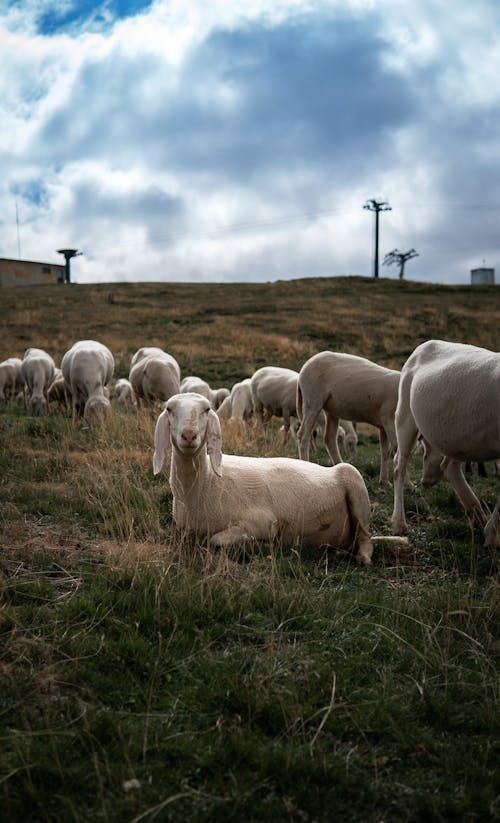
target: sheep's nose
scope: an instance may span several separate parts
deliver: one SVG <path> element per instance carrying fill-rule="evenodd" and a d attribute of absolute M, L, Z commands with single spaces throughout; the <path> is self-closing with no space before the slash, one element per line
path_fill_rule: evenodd
<path fill-rule="evenodd" d="M 191 445 L 196 441 L 197 433 L 193 429 L 187 428 L 182 431 L 181 436 L 182 441 L 187 445 Z"/>

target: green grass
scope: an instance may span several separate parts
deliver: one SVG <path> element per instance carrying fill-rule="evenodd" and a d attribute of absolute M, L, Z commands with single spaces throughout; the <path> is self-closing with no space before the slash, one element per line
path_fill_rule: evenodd
<path fill-rule="evenodd" d="M 409 546 L 377 543 L 372 568 L 358 568 L 346 557 L 299 547 L 263 545 L 211 554 L 203 544 L 174 530 L 166 472 L 153 478 L 151 467 L 154 421 L 115 408 L 107 428 L 91 432 L 56 414 L 35 419 L 18 409 L 0 409 L 0 809 L 5 821 L 268 821 L 487 821 L 500 819 L 499 600 L 497 556 L 483 548 L 481 531 L 472 531 L 446 482 L 405 495 L 410 525 Z M 110 288 L 47 290 L 45 329 L 63 350 L 80 321 L 62 333 L 60 301 L 74 295 L 77 316 L 86 300 L 101 324 L 100 310 L 113 312 L 110 323 L 123 369 L 135 341 L 132 314 L 151 318 L 151 330 L 166 322 L 193 330 L 193 337 L 172 338 L 182 355 L 183 372 L 198 373 L 221 384 L 261 360 L 289 364 L 316 349 L 315 334 L 340 336 L 313 312 L 309 320 L 294 309 L 297 293 L 306 300 L 303 282 L 252 287 L 116 286 L 113 306 L 105 298 Z M 486 293 L 382 283 L 371 316 L 364 300 L 368 284 L 345 282 L 343 291 L 337 283 L 319 282 L 317 294 L 353 320 L 349 332 L 360 353 L 394 363 L 417 335 L 417 324 L 398 337 L 398 323 L 383 338 L 380 310 L 384 297 L 397 303 L 401 318 L 420 300 L 423 319 L 449 318 L 480 344 Z M 363 429 L 354 462 L 365 476 L 372 503 L 372 532 L 388 535 L 393 490 L 378 487 L 379 451 L 376 437 Z M 221 338 L 205 352 L 193 344 L 198 324 L 202 342 L 207 320 L 192 294 L 209 307 L 221 300 L 229 343 Z M 225 449 L 253 454 L 296 453 L 279 445 L 275 427 L 268 436 L 225 434 Z M 37 325 L 38 309 L 29 290 L 17 290 L 9 309 L 17 319 L 10 329 L 20 342 L 22 317 Z M 489 477 L 472 479 L 480 497 L 493 507 L 499 483 L 489 470 Z M 254 307 L 274 290 L 283 300 L 260 318 Z M 410 475 L 418 482 L 421 457 L 411 460 Z M 327 463 L 323 446 L 313 458 Z"/>

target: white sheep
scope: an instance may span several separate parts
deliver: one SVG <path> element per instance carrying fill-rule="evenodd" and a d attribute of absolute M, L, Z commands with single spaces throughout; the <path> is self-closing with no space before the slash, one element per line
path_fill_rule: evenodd
<path fill-rule="evenodd" d="M 216 411 L 223 402 L 230 394 L 228 388 L 212 389 L 207 381 L 195 375 L 190 375 L 183 378 L 180 384 L 180 393 L 198 393 L 210 400 L 212 406 Z"/>
<path fill-rule="evenodd" d="M 21 370 L 22 360 L 16 357 L 10 357 L 0 363 L 0 402 L 10 404 L 15 397 L 24 390 L 24 382 Z"/>
<path fill-rule="evenodd" d="M 139 349 L 132 357 L 129 379 L 137 401 L 138 411 L 144 403 L 152 407 L 155 401 L 165 402 L 174 394 L 178 393 L 180 389 L 180 368 L 178 363 L 172 355 L 159 348 L 151 347 Z"/>
<path fill-rule="evenodd" d="M 293 427 L 297 418 L 296 399 L 298 372 L 288 368 L 273 366 L 265 366 L 256 370 L 250 379 L 250 385 L 252 393 L 254 415 L 263 426 L 274 416 L 283 418 L 284 423 L 283 428 L 285 442 L 287 442 L 289 433 L 294 431 Z"/>
<path fill-rule="evenodd" d="M 71 407 L 70 393 L 61 369 L 57 369 L 53 380 L 48 390 L 47 398 L 49 403 L 53 403 L 56 404 L 58 410 L 68 414 Z"/>
<path fill-rule="evenodd" d="M 462 461 L 488 461 L 500 458 L 500 353 L 469 345 L 438 340 L 430 340 L 418 346 L 403 366 L 396 415 L 397 451 L 394 461 L 394 508 L 392 518 L 393 533 L 401 534 L 407 530 L 404 508 L 404 475 L 409 457 L 415 445 L 419 432 L 423 438 L 425 451 L 423 479 L 424 485 L 432 485 L 443 472 L 451 484 L 469 517 L 484 527 L 485 545 L 490 548 L 499 547 L 500 496 L 489 519 L 485 515 L 480 502 L 465 479 L 462 469 Z"/>
<path fill-rule="evenodd" d="M 297 416 L 296 403 L 298 372 L 287 368 L 271 366 L 266 366 L 258 369 L 250 379 L 254 416 L 265 426 L 273 416 L 282 417 L 284 422 L 279 432 L 285 444 L 291 440 L 296 442 L 296 430 L 299 421 Z M 312 444 L 315 445 L 315 438 L 319 431 L 324 432 L 325 420 L 324 414 L 321 410 L 312 434 Z M 344 431 L 339 428 L 339 436 L 344 437 Z"/>
<path fill-rule="evenodd" d="M 245 378 L 232 386 L 229 396 L 227 396 L 217 410 L 217 413 L 220 419 L 227 419 L 233 421 L 237 421 L 239 425 L 245 425 L 253 418 L 253 404 L 250 378 Z"/>
<path fill-rule="evenodd" d="M 340 418 L 356 422 L 370 423 L 379 429 L 381 459 L 380 474 L 380 484 L 388 485 L 388 466 L 390 450 L 396 447 L 394 416 L 397 403 L 400 372 L 379 365 L 365 358 L 345 353 L 323 351 L 309 358 L 299 372 L 297 392 L 297 410 L 301 424 L 298 432 L 299 454 L 302 459 L 309 460 L 309 442 L 317 416 L 323 408 L 326 414 L 325 443 L 333 464 L 342 461 L 337 441 L 337 434 Z"/>
<path fill-rule="evenodd" d="M 126 378 L 119 378 L 114 385 L 114 393 L 117 399 L 118 404 L 122 406 L 135 406 L 136 402 L 134 392 L 130 381 Z"/>
<path fill-rule="evenodd" d="M 90 425 L 95 425 L 108 415 L 110 410 L 109 392 L 107 386 L 113 375 L 114 369 L 114 359 L 110 350 L 102 343 L 92 340 L 83 340 L 75 343 L 64 355 L 61 362 L 61 367 L 67 388 L 71 396 L 73 422 L 76 423 L 78 418 L 82 417 Z"/>
<path fill-rule="evenodd" d="M 355 467 L 346 463 L 332 467 L 325 467 L 291 458 L 244 457 L 222 454 L 220 421 L 207 399 L 198 394 L 185 393 L 170 397 L 157 421 L 154 442 L 153 471 L 158 475 L 165 460 L 167 449 L 171 446 L 170 484 L 173 494 L 173 515 L 177 526 L 210 538 L 211 546 L 226 546 L 252 540 L 270 540 L 281 539 L 286 542 L 300 541 L 317 546 L 330 546 L 352 552 L 359 564 L 370 564 L 373 550 L 369 529 L 370 505 L 367 489 L 361 475 Z"/>
<path fill-rule="evenodd" d="M 37 348 L 28 348 L 24 355 L 21 366 L 21 371 L 25 385 L 28 399 L 28 412 L 33 415 L 45 415 L 48 411 L 48 401 L 47 396 L 50 385 L 54 379 L 55 367 L 54 360 L 45 350 Z"/>

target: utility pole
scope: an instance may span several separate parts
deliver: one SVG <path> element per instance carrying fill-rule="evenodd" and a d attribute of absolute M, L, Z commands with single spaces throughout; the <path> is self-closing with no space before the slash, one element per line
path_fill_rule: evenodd
<path fill-rule="evenodd" d="M 71 283 L 70 261 L 73 257 L 78 256 L 83 253 L 74 249 L 61 249 L 56 251 L 61 254 L 65 257 L 65 283 Z"/>
<path fill-rule="evenodd" d="M 374 265 L 374 277 L 379 278 L 379 213 L 382 211 L 387 211 L 392 210 L 388 203 L 374 199 L 369 199 L 363 207 L 363 208 L 375 212 L 375 242 Z"/>

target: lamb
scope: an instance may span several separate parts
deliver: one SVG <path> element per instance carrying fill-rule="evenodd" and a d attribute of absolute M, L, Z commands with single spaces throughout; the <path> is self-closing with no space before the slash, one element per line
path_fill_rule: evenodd
<path fill-rule="evenodd" d="M 379 428 L 381 460 L 379 481 L 381 485 L 388 485 L 388 466 L 390 450 L 396 448 L 396 438 L 394 418 L 397 403 L 400 372 L 379 365 L 365 358 L 345 353 L 323 351 L 309 358 L 299 372 L 297 392 L 297 410 L 301 424 L 298 432 L 299 454 L 302 459 L 309 460 L 309 441 L 318 414 L 323 408 L 326 414 L 325 443 L 333 464 L 338 463 L 342 460 L 337 442 L 337 433 L 340 417 L 355 422 L 367 422 Z"/>
<path fill-rule="evenodd" d="M 61 367 L 68 392 L 71 394 L 73 424 L 81 417 L 91 426 L 96 425 L 108 416 L 111 408 L 107 386 L 113 375 L 114 369 L 114 359 L 110 350 L 102 343 L 92 340 L 83 340 L 75 343 L 64 355 L 61 362 Z"/>
<path fill-rule="evenodd" d="M 217 410 L 223 402 L 231 394 L 227 388 L 222 388 L 215 390 L 211 388 L 207 381 L 194 375 L 190 375 L 183 378 L 180 385 L 180 393 L 193 392 L 198 393 L 209 399 L 213 408 Z"/>
<path fill-rule="evenodd" d="M 121 378 L 116 381 L 114 388 L 114 392 L 117 398 L 118 404 L 122 406 L 130 405 L 134 406 L 136 403 L 134 392 L 130 381 L 126 378 Z"/>
<path fill-rule="evenodd" d="M 370 503 L 366 486 L 358 470 L 350 464 L 325 467 L 291 458 L 244 457 L 222 454 L 220 421 L 207 399 L 196 393 L 179 393 L 169 399 L 155 426 L 153 472 L 158 475 L 164 463 L 167 450 L 171 445 L 170 485 L 173 493 L 173 516 L 178 527 L 209 537 L 211 546 L 222 547 L 252 540 L 267 540 L 300 541 L 317 546 L 331 546 L 344 551 L 352 551 L 358 564 L 371 564 L 373 546 L 369 531 Z"/>
<path fill-rule="evenodd" d="M 156 401 L 164 402 L 180 391 L 180 367 L 174 357 L 161 349 L 153 347 L 139 349 L 133 356 L 129 376 L 130 382 L 137 401 L 138 411 L 144 403 L 151 406 Z"/>
<path fill-rule="evenodd" d="M 15 357 L 11 357 L 0 363 L 0 402 L 10 404 L 15 396 L 24 390 L 24 382 L 21 371 L 22 359 Z"/>
<path fill-rule="evenodd" d="M 49 387 L 53 380 L 55 371 L 55 364 L 53 358 L 44 350 L 37 348 L 28 348 L 25 352 L 21 366 L 21 371 L 28 397 L 28 412 L 33 415 L 38 416 L 47 414 L 48 410 L 48 401 L 47 396 Z"/>
<path fill-rule="evenodd" d="M 403 366 L 396 415 L 397 452 L 394 461 L 394 506 L 392 521 L 393 533 L 400 534 L 407 530 L 404 507 L 404 475 L 409 457 L 420 431 L 425 449 L 423 480 L 424 485 L 433 485 L 443 471 L 469 517 L 484 527 L 485 546 L 492 549 L 499 547 L 500 495 L 488 520 L 479 501 L 465 478 L 462 469 L 462 461 L 488 461 L 500 458 L 500 353 L 470 345 L 430 339 L 416 348 Z"/>

